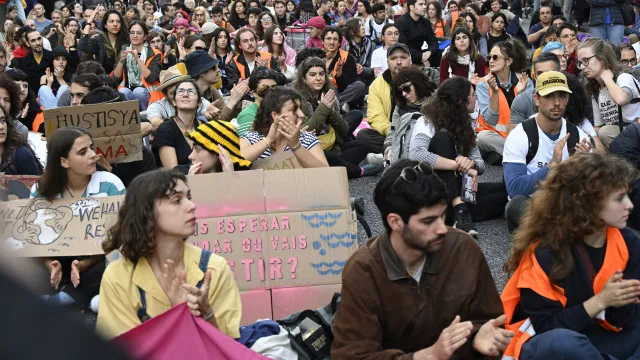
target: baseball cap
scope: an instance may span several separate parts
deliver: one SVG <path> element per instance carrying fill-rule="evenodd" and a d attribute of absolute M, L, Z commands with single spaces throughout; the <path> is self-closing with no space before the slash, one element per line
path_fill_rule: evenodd
<path fill-rule="evenodd" d="M 407 45 L 398 42 L 390 46 L 387 50 L 387 57 L 391 55 L 392 52 L 398 49 L 401 49 L 411 56 L 410 51 Z"/>
<path fill-rule="evenodd" d="M 537 77 L 536 84 L 536 93 L 542 96 L 546 96 L 554 92 L 560 91 L 568 93 L 572 93 L 568 86 L 568 84 L 566 76 L 560 72 L 554 71 L 547 71 Z"/>

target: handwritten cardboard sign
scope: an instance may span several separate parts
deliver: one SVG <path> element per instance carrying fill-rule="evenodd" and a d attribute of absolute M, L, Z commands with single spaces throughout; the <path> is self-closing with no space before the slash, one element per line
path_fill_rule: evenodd
<path fill-rule="evenodd" d="M 252 163 L 252 169 L 257 170 L 257 169 L 268 170 L 283 170 L 298 169 L 302 168 L 292 151 L 289 150 L 285 151 L 276 153 L 269 157 L 264 159 L 259 159 Z"/>
<path fill-rule="evenodd" d="M 101 244 L 106 237 L 107 230 L 115 222 L 123 196 L 91 198 L 77 200 L 69 199 L 58 199 L 51 201 L 44 199 L 29 199 L 6 202 L 0 204 L 0 235 L 9 251 L 18 256 L 40 257 L 55 256 L 75 256 L 97 254 L 102 253 Z"/>
<path fill-rule="evenodd" d="M 122 163 L 142 160 L 142 140 L 140 123 L 139 106 L 138 101 L 128 101 L 126 102 L 110 103 L 69 107 L 61 107 L 44 111 L 45 133 L 48 138 L 56 129 L 71 126 L 81 127 L 88 130 L 94 142 L 96 153 L 102 155 L 111 163 Z"/>
<path fill-rule="evenodd" d="M 248 171 L 188 176 L 188 184 L 197 207 L 196 213 L 197 223 L 194 234 L 186 241 L 225 258 L 233 271 L 239 290 L 268 289 L 281 287 L 340 284 L 342 270 L 348 258 L 357 248 L 357 219 L 350 207 L 347 177 L 345 168 L 320 168 L 283 171 Z M 116 220 L 123 197 L 104 197 L 78 200 L 60 199 L 51 202 L 44 200 L 18 200 L 0 204 L 0 233 L 12 252 L 20 256 L 76 256 L 102 253 L 101 243 L 106 237 L 107 230 Z M 115 260 L 118 254 L 110 254 L 110 260 Z"/>
<path fill-rule="evenodd" d="M 38 180 L 41 176 L 27 175 L 5 175 L 0 172 L 0 201 L 8 201 L 22 199 L 28 199 L 30 196 L 30 189 Z"/>

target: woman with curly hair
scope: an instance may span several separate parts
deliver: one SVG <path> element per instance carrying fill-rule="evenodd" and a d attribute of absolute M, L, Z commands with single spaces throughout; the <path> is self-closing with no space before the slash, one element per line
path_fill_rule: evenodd
<path fill-rule="evenodd" d="M 247 25 L 248 25 L 247 18 L 247 6 L 245 2 L 238 0 L 231 4 L 230 9 L 229 21 L 235 29 L 239 29 Z"/>
<path fill-rule="evenodd" d="M 302 122 L 305 115 L 302 109 L 303 98 L 300 94 L 291 88 L 275 87 L 266 91 L 265 95 L 258 108 L 252 131 L 247 132 L 240 140 L 241 152 L 244 158 L 250 161 L 267 158 L 276 153 L 290 150 L 303 168 L 324 167 L 329 166 L 319 140 L 315 135 L 302 129 Z"/>
<path fill-rule="evenodd" d="M 507 328 L 517 333 L 505 351 L 505 357 L 520 353 L 520 359 L 562 358 L 567 359 L 636 359 L 640 354 L 640 280 L 640 237 L 626 225 L 633 206 L 628 196 L 629 184 L 637 178 L 637 170 L 625 160 L 596 153 L 581 152 L 556 166 L 537 190 L 514 237 L 513 249 L 505 267 L 506 271 L 513 274 L 501 296 L 507 317 Z"/>
<path fill-rule="evenodd" d="M 499 216 L 506 202 L 506 195 L 503 184 L 483 184 L 478 188 L 478 176 L 484 172 L 485 165 L 476 144 L 476 137 L 470 114 L 474 111 L 476 99 L 475 91 L 470 81 L 462 77 L 454 77 L 444 82 L 422 108 L 423 118 L 418 119 L 412 133 L 409 145 L 409 158 L 413 160 L 424 161 L 432 165 L 438 175 L 447 185 L 453 216 L 448 216 L 447 222 L 474 236 L 478 235 L 474 221 L 480 221 Z M 463 173 L 472 178 L 478 197 L 472 213 L 461 195 Z"/>
<path fill-rule="evenodd" d="M 128 331 L 149 319 L 185 302 L 193 316 L 201 317 L 227 335 L 233 338 L 240 338 L 239 327 L 241 315 L 240 295 L 232 273 L 225 259 L 187 243 L 187 238 L 196 232 L 195 204 L 191 200 L 191 193 L 184 174 L 176 170 L 157 170 L 138 175 L 129 186 L 129 191 L 120 208 L 117 221 L 110 229 L 102 246 L 105 254 L 118 249 L 123 256 L 109 265 L 104 274 L 100 288 L 100 301 L 96 330 L 109 339 Z"/>
<path fill-rule="evenodd" d="M 472 38 L 471 32 L 465 27 L 460 26 L 455 28 L 452 34 L 452 43 L 445 55 L 442 57 L 440 65 L 440 83 L 453 76 L 459 76 L 467 78 L 475 85 L 478 81 L 480 77 L 484 77 L 486 65 L 485 60 L 479 53 L 475 43 Z"/>

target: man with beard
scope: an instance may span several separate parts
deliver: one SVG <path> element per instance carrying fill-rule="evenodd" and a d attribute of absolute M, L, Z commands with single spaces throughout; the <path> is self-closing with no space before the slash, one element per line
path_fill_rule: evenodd
<path fill-rule="evenodd" d="M 258 37 L 255 30 L 245 27 L 236 32 L 234 43 L 238 52 L 239 49 L 239 55 L 234 56 L 232 61 L 227 65 L 227 77 L 230 87 L 236 85 L 240 80 L 244 80 L 250 77 L 251 73 L 259 66 L 274 70 L 277 74 L 277 80 L 279 85 L 285 85 L 287 81 L 285 76 L 282 71 L 276 57 L 273 57 L 271 53 L 265 52 L 257 51 L 257 45 Z"/>
<path fill-rule="evenodd" d="M 33 29 L 28 29 L 25 34 L 26 44 L 30 50 L 28 54 L 21 58 L 14 58 L 11 65 L 14 68 L 20 69 L 29 75 L 29 87 L 33 92 L 37 94 L 40 87 L 40 78 L 44 75 L 47 68 L 49 68 L 53 61 L 52 52 L 44 49 L 43 46 L 43 38 L 37 30 Z M 71 59 L 71 68 L 75 68 L 77 61 L 77 54 L 75 50 L 70 49 Z"/>
<path fill-rule="evenodd" d="M 497 356 L 508 344 L 514 333 L 500 328 L 505 320 L 499 296 L 486 261 L 479 246 L 467 233 L 445 226 L 448 197 L 445 184 L 427 163 L 401 159 L 387 169 L 374 191 L 374 201 L 381 214 L 387 233 L 371 239 L 351 256 L 342 273 L 342 299 L 333 322 L 334 339 L 332 345 L 332 358 L 345 360 L 358 359 L 470 359 L 480 355 Z"/>
<path fill-rule="evenodd" d="M 547 71 L 537 77 L 535 92 L 533 98 L 538 110 L 537 114 L 517 125 L 509 134 L 506 140 L 503 154 L 504 176 L 507 189 L 510 200 L 506 207 L 505 212 L 508 228 L 511 233 L 518 227 L 522 213 L 535 189 L 537 182 L 545 179 L 550 169 L 569 157 L 575 151 L 590 151 L 591 143 L 589 136 L 580 129 L 563 118 L 571 92 L 565 75 L 557 71 Z"/>
<path fill-rule="evenodd" d="M 401 69 L 408 67 L 412 64 L 410 51 L 407 45 L 400 43 L 396 43 L 387 48 L 387 59 L 388 69 L 373 81 L 370 87 L 367 99 L 367 120 L 372 129 L 362 129 L 358 134 L 358 140 L 365 141 L 373 146 L 375 153 L 382 153 L 385 138 L 390 131 L 391 123 L 391 116 L 395 106 L 392 95 L 391 86 L 393 78 L 398 74 Z"/>

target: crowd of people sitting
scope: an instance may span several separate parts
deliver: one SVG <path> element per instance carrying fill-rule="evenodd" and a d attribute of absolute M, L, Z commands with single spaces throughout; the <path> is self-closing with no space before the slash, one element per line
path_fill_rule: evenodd
<path fill-rule="evenodd" d="M 382 174 L 373 196 L 386 229 L 354 253 L 343 271 L 342 300 L 334 321 L 334 359 L 442 359 L 504 354 L 506 359 L 570 356 L 574 358 L 640 358 L 640 239 L 632 228 L 640 230 L 640 88 L 639 43 L 640 9 L 611 0 L 592 0 L 590 7 L 565 2 L 536 1 L 528 31 L 522 28 L 523 8 L 521 1 L 484 0 L 336 0 L 136 1 L 115 0 L 24 4 L 19 0 L 0 5 L 0 172 L 9 175 L 41 175 L 30 197 L 49 199 L 127 195 L 103 251 L 119 250 L 123 258 L 106 267 L 104 256 L 44 258 L 51 286 L 43 300 L 64 305 L 75 303 L 98 313 L 97 329 L 110 339 L 180 303 L 233 338 L 238 338 L 241 308 L 238 290 L 225 260 L 182 241 L 193 233 L 195 208 L 185 175 L 249 170 L 253 162 L 290 151 L 302 168 L 345 167 L 349 179 Z M 63 107 L 122 102 L 136 100 L 141 114 L 142 161 L 109 164 L 96 154 L 89 131 L 79 127 L 60 128 L 47 136 L 47 159 L 40 159 L 27 140 L 30 133 L 44 133 L 44 111 Z M 513 238 L 513 251 L 504 268 L 512 276 L 500 297 L 478 244 L 477 222 L 504 216 Z M 489 165 L 503 167 L 503 182 L 478 181 Z"/>

